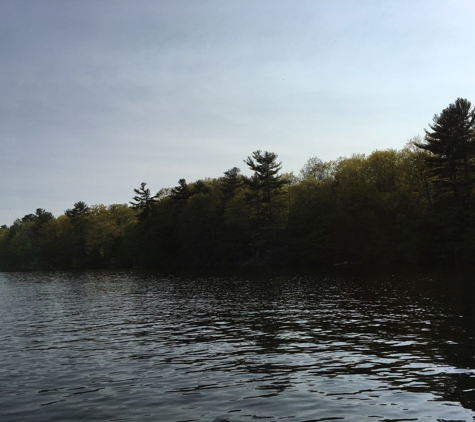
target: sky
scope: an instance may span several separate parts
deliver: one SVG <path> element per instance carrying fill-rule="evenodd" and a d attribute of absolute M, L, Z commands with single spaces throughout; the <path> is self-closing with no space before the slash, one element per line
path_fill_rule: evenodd
<path fill-rule="evenodd" d="M 233 166 L 250 175 L 244 160 L 256 150 L 275 152 L 282 163 L 282 171 L 298 173 L 311 156 L 325 161 L 390 148 L 401 149 L 413 136 L 422 135 L 434 116 L 460 97 L 475 101 L 475 2 L 471 0 L 244 0 L 234 1 L 212 0 L 80 0 L 1 0 L 0 9 L 0 224 L 11 225 L 14 220 L 41 208 L 58 216 L 79 201 L 94 204 L 128 203 L 142 182 L 154 193 L 163 188 L 176 186 L 182 177 L 189 181 L 219 177 Z"/>

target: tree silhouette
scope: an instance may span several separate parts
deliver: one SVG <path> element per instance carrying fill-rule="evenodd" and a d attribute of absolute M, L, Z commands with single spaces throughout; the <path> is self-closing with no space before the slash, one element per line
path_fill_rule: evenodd
<path fill-rule="evenodd" d="M 270 152 L 257 150 L 249 157 L 244 161 L 254 173 L 250 178 L 245 178 L 245 183 L 248 187 L 249 191 L 246 198 L 248 202 L 254 209 L 255 214 L 253 238 L 252 242 L 257 256 L 263 256 L 267 259 L 276 259 L 277 239 L 283 237 L 277 235 L 280 228 L 277 222 L 275 210 L 278 203 L 277 199 L 282 192 L 282 187 L 288 182 L 279 172 L 282 166 L 281 162 L 277 162 L 277 154 Z"/>
<path fill-rule="evenodd" d="M 252 193 L 250 197 L 256 208 L 258 216 L 262 219 L 272 220 L 273 216 L 273 198 L 278 194 L 280 190 L 287 182 L 282 176 L 278 174 L 282 167 L 282 163 L 277 161 L 277 155 L 271 152 L 258 150 L 253 152 L 252 159 L 250 156 L 244 161 L 254 173 L 250 178 L 246 178 L 245 181 Z"/>
<path fill-rule="evenodd" d="M 179 180 L 179 184 L 178 186 L 171 189 L 170 194 L 171 198 L 174 203 L 183 203 L 192 195 L 192 191 L 190 189 L 185 179 L 181 179 Z"/>
<path fill-rule="evenodd" d="M 139 219 L 142 220 L 146 219 L 150 216 L 153 206 L 158 200 L 159 194 L 152 196 L 149 189 L 145 189 L 146 183 L 142 182 L 139 189 L 134 189 L 136 196 L 132 197 L 135 202 L 129 202 L 135 210 L 140 210 Z"/>
<path fill-rule="evenodd" d="M 451 104 L 438 115 L 436 114 L 433 119 L 433 124 L 429 125 L 431 131 L 426 130 L 425 142 L 414 144 L 418 147 L 431 153 L 426 160 L 431 170 L 438 201 L 450 201 L 455 205 L 464 207 L 468 206 L 471 193 L 471 186 L 474 182 L 475 134 L 475 111 L 472 107 L 470 101 L 458 97 L 455 103 Z"/>
<path fill-rule="evenodd" d="M 240 172 L 240 168 L 234 167 L 229 170 L 224 172 L 224 176 L 221 179 L 221 187 L 225 200 L 227 200 L 234 196 L 236 190 L 241 186 L 243 182 L 243 178 Z"/>
<path fill-rule="evenodd" d="M 75 264 L 81 266 L 86 256 L 86 229 L 87 221 L 89 213 L 89 208 L 87 204 L 81 201 L 75 203 L 73 208 L 65 211 L 65 214 L 68 218 L 70 222 L 73 227 L 76 237 L 75 242 L 75 249 L 74 254 L 77 261 Z"/>
<path fill-rule="evenodd" d="M 431 130 L 426 130 L 425 142 L 415 143 L 416 146 L 429 152 L 426 162 L 430 170 L 434 192 L 434 203 L 435 207 L 433 215 L 434 232 L 438 233 L 438 237 L 435 242 L 439 247 L 439 254 L 456 265 L 467 255 L 472 255 L 466 246 L 471 243 L 474 236 L 473 229 L 472 191 L 475 180 L 475 111 L 467 99 L 457 98 L 458 99 L 433 118 L 433 124 L 429 125 Z"/>

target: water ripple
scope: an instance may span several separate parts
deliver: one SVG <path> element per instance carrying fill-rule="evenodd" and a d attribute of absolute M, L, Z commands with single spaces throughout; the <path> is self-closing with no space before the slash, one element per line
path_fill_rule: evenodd
<path fill-rule="evenodd" d="M 379 280 L 324 279 L 315 277 L 207 278 L 181 277 L 123 271 L 119 272 L 0 274 L 0 375 L 1 419 L 10 421 L 85 420 L 110 420 L 211 421 L 218 416 L 235 420 L 295 421 L 300 422 L 335 420 L 356 421 L 461 421 L 475 420 L 475 318 L 466 298 L 456 297 L 421 279 Z"/>

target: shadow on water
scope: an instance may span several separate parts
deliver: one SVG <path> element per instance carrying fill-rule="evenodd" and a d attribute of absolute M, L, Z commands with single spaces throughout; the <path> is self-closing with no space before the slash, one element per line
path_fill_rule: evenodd
<path fill-rule="evenodd" d="M 218 334 L 237 341 L 244 339 L 253 345 L 255 355 L 288 356 L 292 362 L 242 360 L 242 369 L 254 374 L 287 374 L 298 373 L 307 369 L 306 361 L 293 357 L 302 353 L 319 355 L 318 362 L 312 362 L 312 372 L 331 377 L 350 374 L 381 378 L 398 388 L 411 392 L 430 392 L 445 400 L 459 402 L 466 408 L 475 410 L 475 291 L 469 277 L 422 277 L 414 279 L 399 275 L 345 278 L 325 277 L 316 280 L 314 276 L 278 276 L 260 273 L 256 278 L 233 280 L 219 278 L 193 279 L 199 293 L 190 288 L 189 280 L 175 286 L 177 296 L 183 293 L 183 298 L 201 296 L 207 292 L 209 309 L 206 318 L 213 319 L 218 315 L 223 324 Z M 278 393 L 293 385 L 287 378 L 265 388 Z M 246 356 L 245 347 L 235 351 L 237 356 Z M 209 341 L 209 337 L 198 337 L 191 341 Z M 229 304 L 240 303 L 236 309 Z M 245 317 L 241 314 L 245 302 Z M 202 324 L 207 320 L 195 318 Z M 209 319 L 205 326 L 211 326 Z"/>

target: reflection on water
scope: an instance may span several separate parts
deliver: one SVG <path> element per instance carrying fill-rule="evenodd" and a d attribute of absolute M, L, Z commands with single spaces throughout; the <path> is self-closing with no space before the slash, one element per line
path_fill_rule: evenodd
<path fill-rule="evenodd" d="M 91 272 L 87 273 L 58 273 L 0 274 L 0 421 L 90 420 L 211 421 L 218 416 L 238 421 L 254 420 L 302 422 L 332 420 L 359 421 L 462 421 L 475 420 L 475 326 L 473 296 L 465 291 L 439 287 L 436 280 L 397 277 L 366 279 L 307 277 L 178 277 L 136 272 Z"/>

